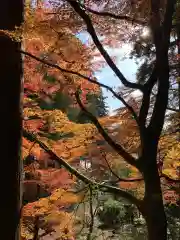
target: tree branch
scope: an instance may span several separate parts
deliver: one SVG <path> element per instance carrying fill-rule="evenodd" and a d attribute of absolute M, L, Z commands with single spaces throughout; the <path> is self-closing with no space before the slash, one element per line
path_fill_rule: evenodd
<path fill-rule="evenodd" d="M 169 71 L 168 52 L 170 40 L 170 33 L 172 26 L 172 18 L 175 8 L 174 10 L 176 0 L 169 0 L 167 1 L 166 12 L 165 17 L 163 25 L 163 28 L 156 29 L 157 34 L 154 35 L 154 39 L 156 47 L 156 60 L 158 83 L 158 90 L 154 107 L 151 119 L 148 127 L 148 131 L 151 135 L 152 139 L 152 141 L 158 141 L 163 127 L 166 109 L 167 109 L 168 101 L 169 79 Z M 155 0 L 154 1 L 153 0 L 155 6 Z M 158 33 L 158 32 L 158 31 L 162 33 Z M 159 37 L 162 36 L 162 38 Z"/>
<path fill-rule="evenodd" d="M 167 110 L 173 111 L 179 113 L 179 110 L 171 107 L 167 107 Z"/>
<path fill-rule="evenodd" d="M 172 20 L 173 14 L 175 10 L 175 6 L 177 1 L 175 0 L 167 0 L 165 16 L 164 17 L 163 29 L 164 39 L 162 39 L 166 42 L 163 42 L 165 46 L 165 47 L 167 50 L 168 51 L 170 44 L 170 35 L 172 27 Z"/>
<path fill-rule="evenodd" d="M 144 135 L 145 126 L 148 113 L 150 104 L 150 97 L 152 90 L 153 87 L 157 80 L 157 75 L 156 66 L 155 66 L 153 71 L 149 79 L 144 85 L 144 92 L 143 96 L 142 103 L 140 110 L 139 117 L 139 122 L 142 135 Z"/>
<path fill-rule="evenodd" d="M 119 182 L 118 180 L 116 181 L 115 182 L 115 183 L 122 182 L 137 182 L 144 181 L 144 179 L 142 178 L 129 178 L 125 179 L 123 178 L 119 178 Z M 176 179 L 172 178 L 167 175 L 162 173 L 162 174 L 158 177 L 163 178 L 169 182 L 174 183 L 180 183 L 180 179 Z"/>
<path fill-rule="evenodd" d="M 20 52 L 23 54 L 32 58 L 39 62 L 40 62 L 50 67 L 52 67 L 59 70 L 59 71 L 75 75 L 83 78 L 90 82 L 106 89 L 112 93 L 115 97 L 125 105 L 136 121 L 139 126 L 137 114 L 136 113 L 132 107 L 117 93 L 110 87 L 102 83 L 98 82 L 97 81 L 90 78 L 84 75 L 74 71 L 69 70 L 62 68 L 56 64 L 53 64 L 32 54 L 28 52 L 21 50 Z"/>
<path fill-rule="evenodd" d="M 105 154 L 102 151 L 102 156 L 103 156 L 107 164 L 110 171 L 117 179 L 118 180 L 114 182 L 116 183 L 121 182 L 137 182 L 144 181 L 144 179 L 142 178 L 122 178 L 117 175 L 112 169 L 107 159 Z M 168 182 L 175 183 L 180 183 L 180 179 L 174 179 L 165 174 L 161 173 L 159 177 L 162 178 L 166 179 Z"/>
<path fill-rule="evenodd" d="M 93 123 L 95 125 L 99 132 L 107 142 L 119 155 L 123 157 L 125 161 L 129 163 L 131 165 L 135 167 L 139 170 L 140 170 L 140 165 L 139 167 L 138 161 L 136 161 L 134 157 L 133 157 L 127 152 L 125 150 L 122 146 L 114 142 L 111 137 L 107 134 L 101 125 L 98 120 L 94 115 L 87 111 L 85 107 L 83 105 L 80 99 L 79 95 L 79 91 L 76 91 L 75 95 L 77 102 L 82 110 L 89 118 Z"/>
<path fill-rule="evenodd" d="M 106 157 L 105 153 L 101 152 L 101 153 L 107 164 L 110 171 L 117 179 L 116 183 L 121 182 L 133 182 L 142 181 L 145 179 L 141 178 L 122 178 L 118 176 L 119 175 L 115 173 L 112 169 Z"/>
<path fill-rule="evenodd" d="M 105 184 L 100 184 L 93 181 L 78 171 L 70 165 L 64 160 L 56 155 L 48 146 L 39 140 L 38 139 L 35 135 L 23 129 L 23 137 L 32 142 L 34 142 L 38 143 L 40 147 L 50 155 L 54 161 L 55 161 L 61 166 L 62 166 L 68 171 L 86 184 L 91 185 L 96 187 L 100 190 L 106 192 L 108 192 L 119 195 L 119 196 L 124 198 L 136 205 L 138 207 L 140 207 L 141 203 L 142 202 L 127 192 L 120 189 L 116 187 Z"/>
<path fill-rule="evenodd" d="M 165 174 L 162 173 L 160 177 L 160 178 L 164 178 L 168 181 L 174 183 L 180 183 L 180 179 L 174 179 L 170 177 Z"/>
<path fill-rule="evenodd" d="M 135 19 L 129 16 L 125 15 L 118 15 L 108 12 L 102 11 L 104 12 L 100 12 L 87 7 L 85 5 L 81 4 L 79 4 L 80 6 L 84 8 L 84 10 L 85 10 L 96 15 L 104 17 L 108 17 L 119 20 L 123 20 L 129 22 L 133 23 L 132 24 L 134 23 L 145 26 L 146 24 L 147 26 L 147 22 L 144 21 L 139 19 Z"/>
<path fill-rule="evenodd" d="M 109 55 L 102 45 L 97 36 L 95 30 L 93 26 L 90 18 L 86 13 L 80 6 L 76 1 L 72 0 L 67 0 L 69 3 L 73 8 L 78 15 L 83 19 L 86 24 L 88 33 L 90 34 L 92 38 L 94 43 L 105 60 L 109 66 L 120 80 L 125 86 L 130 88 L 137 89 L 138 89 L 143 92 L 143 86 L 140 84 L 130 82 L 126 79 L 122 73 L 118 68 Z"/>

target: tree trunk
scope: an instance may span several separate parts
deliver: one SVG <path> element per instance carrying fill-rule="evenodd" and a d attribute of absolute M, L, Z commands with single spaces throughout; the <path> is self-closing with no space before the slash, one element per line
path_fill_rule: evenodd
<path fill-rule="evenodd" d="M 21 171 L 20 150 L 21 142 L 21 116 L 20 101 L 21 85 L 22 65 L 21 54 L 16 51 L 22 47 L 20 43 L 15 42 L 2 32 L 2 30 L 10 31 L 15 29 L 15 26 L 20 26 L 23 20 L 23 0 L 6 0 L 1 2 L 0 13 L 0 84 L 1 90 L 0 97 L 1 109 L 0 107 L 1 114 L 0 118 L 1 134 L 0 133 L 1 141 L 0 147 L 1 165 L 1 172 L 0 176 L 1 190 L 0 206 L 1 220 L 0 231 L 1 239 L 11 240 L 20 239 L 19 234 L 20 213 L 21 207 L 21 193 L 20 189 Z"/>
<path fill-rule="evenodd" d="M 162 199 L 158 198 L 158 192 L 156 196 L 153 192 L 151 196 L 149 193 L 146 197 L 147 197 L 144 202 L 144 203 L 146 210 L 145 218 L 147 226 L 148 234 L 148 240 L 166 240 L 167 238 L 167 225 L 166 216 L 164 210 Z"/>
<path fill-rule="evenodd" d="M 148 232 L 148 239 L 151 240 L 166 240 L 167 238 L 167 222 L 165 212 L 164 210 L 163 199 L 161 188 L 160 178 L 159 176 L 158 169 L 156 161 L 156 152 L 155 148 L 151 147 L 150 147 L 147 152 L 146 158 L 143 158 L 145 163 L 144 177 L 145 185 L 145 193 L 144 202 L 143 206 L 144 206 L 143 214 L 146 221 Z"/>

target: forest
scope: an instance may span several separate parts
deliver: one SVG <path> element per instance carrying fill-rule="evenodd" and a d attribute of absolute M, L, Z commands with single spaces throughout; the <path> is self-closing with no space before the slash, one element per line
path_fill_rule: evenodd
<path fill-rule="evenodd" d="M 0 176 L 2 193 L 0 206 L 2 222 L 0 228 L 1 240 L 180 240 L 180 0 L 25 0 L 7 0 L 1 2 L 0 15 L 0 31 L 1 113 L 1 172 Z M 130 46 L 130 52 L 122 57 L 121 61 L 128 59 L 137 64 L 137 70 L 133 81 L 128 79 L 123 68 L 119 67 L 119 51 L 126 45 Z M 104 74 L 100 80 L 97 73 L 102 73 L 106 66 L 119 83 L 116 87 L 112 86 L 112 79 Z M 112 112 L 112 103 L 105 94 L 106 92 L 119 102 L 119 107 Z M 131 73 L 133 67 L 129 64 L 124 68 Z"/>

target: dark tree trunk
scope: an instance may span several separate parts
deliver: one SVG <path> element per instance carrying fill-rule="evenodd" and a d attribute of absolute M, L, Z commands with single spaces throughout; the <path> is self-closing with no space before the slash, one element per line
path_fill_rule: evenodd
<path fill-rule="evenodd" d="M 156 161 L 157 153 L 156 147 L 154 144 L 154 148 L 150 143 L 147 145 L 149 149 L 146 149 L 147 153 L 144 158 L 145 166 L 144 172 L 145 190 L 144 205 L 143 214 L 146 221 L 148 232 L 148 240 L 166 240 L 167 238 L 167 224 L 166 217 L 164 209 L 162 192 L 161 189 L 161 185 Z"/>
<path fill-rule="evenodd" d="M 149 215 L 147 221 L 146 221 L 148 232 L 148 240 L 166 240 L 167 238 L 167 230 L 166 217 L 163 213 L 162 215 L 160 212 L 158 213 L 160 222 L 159 223 L 156 219 L 156 216 L 153 216 L 153 214 Z M 155 201 L 154 203 L 152 202 L 153 205 L 156 206 L 156 210 L 159 205 Z M 157 221 L 154 221 L 155 220 Z M 156 224 L 158 225 L 155 225 Z"/>
<path fill-rule="evenodd" d="M 167 238 L 167 222 L 163 204 L 161 190 L 160 185 L 158 179 L 154 182 L 152 181 L 156 179 L 152 179 L 151 183 L 148 184 L 146 183 L 147 194 L 144 200 L 145 210 L 145 218 L 147 226 L 148 232 L 148 240 L 166 240 Z"/>
<path fill-rule="evenodd" d="M 0 98 L 1 107 L 0 110 L 1 114 L 0 118 L 1 134 L 0 154 L 1 158 L 1 171 L 0 178 L 1 186 L 0 211 L 1 215 L 0 234 L 1 239 L 11 240 L 20 239 L 19 234 L 20 213 L 21 205 L 20 177 L 21 175 L 20 147 L 21 143 L 21 120 L 20 97 L 21 90 L 22 62 L 21 55 L 17 50 L 21 48 L 21 44 L 13 41 L 1 31 L 0 34 L 0 85 L 1 89 Z M 7 0 L 1 1 L 0 14 L 0 30 L 14 30 L 16 26 L 20 26 L 23 21 L 23 0 Z"/>

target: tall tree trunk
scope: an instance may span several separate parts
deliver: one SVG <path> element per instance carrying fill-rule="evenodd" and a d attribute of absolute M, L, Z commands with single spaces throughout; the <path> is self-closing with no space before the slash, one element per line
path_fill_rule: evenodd
<path fill-rule="evenodd" d="M 166 240 L 167 238 L 167 224 L 166 217 L 163 204 L 163 199 L 162 195 L 161 186 L 156 159 L 156 149 L 150 146 L 150 143 L 148 146 L 149 148 L 147 152 L 150 153 L 144 157 L 144 160 L 146 164 L 144 173 L 145 189 L 144 206 L 144 210 L 143 214 L 146 221 L 148 232 L 148 240 Z"/>
<path fill-rule="evenodd" d="M 146 189 L 147 193 L 145 198 L 144 200 L 145 212 L 146 210 L 145 217 L 144 215 L 146 221 L 148 232 L 148 240 L 166 240 L 167 238 L 167 222 L 165 213 L 162 199 L 161 194 L 161 190 L 160 185 L 158 179 L 151 179 L 151 183 L 146 183 Z"/>
<path fill-rule="evenodd" d="M 21 44 L 14 41 L 4 34 L 2 30 L 14 30 L 16 26 L 20 26 L 23 21 L 23 6 L 24 8 L 23 0 L 6 0 L 1 2 L 0 13 L 0 85 L 1 89 L 0 98 L 1 107 L 0 110 L 1 114 L 0 118 L 1 134 L 0 133 L 1 141 L 0 147 L 1 165 L 1 172 L 0 176 L 1 188 L 0 208 L 1 218 L 0 233 L 1 239 L 11 240 L 20 239 L 19 234 L 20 213 L 21 205 L 21 193 L 20 189 L 21 167 L 20 155 L 21 133 L 21 120 L 20 97 L 21 90 L 22 62 L 21 55 L 17 50 L 21 48 Z"/>

